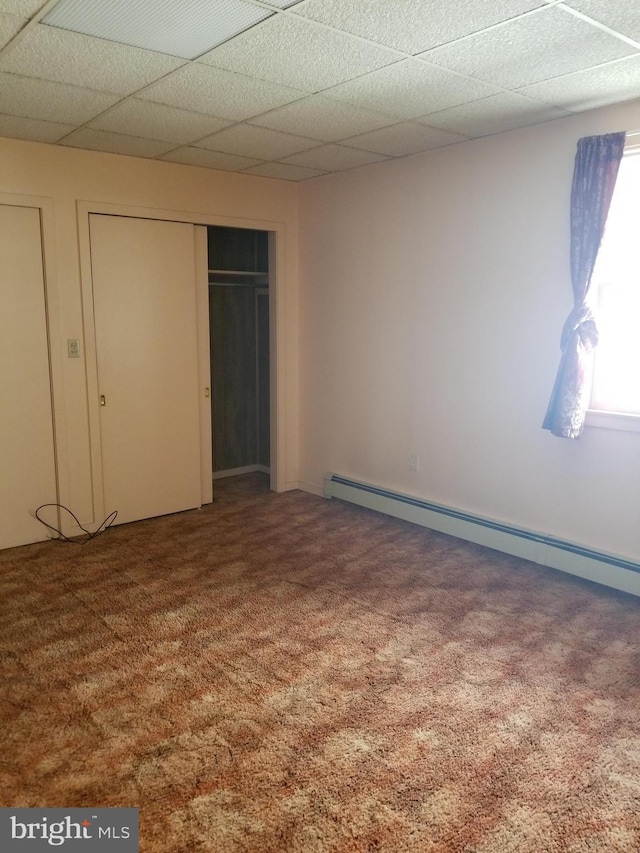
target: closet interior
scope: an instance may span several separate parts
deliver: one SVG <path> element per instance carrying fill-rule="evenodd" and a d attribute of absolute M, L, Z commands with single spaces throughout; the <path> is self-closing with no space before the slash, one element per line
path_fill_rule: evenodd
<path fill-rule="evenodd" d="M 208 226 L 207 232 L 212 398 L 213 479 L 254 471 L 270 472 L 270 377 L 269 292 L 269 233 L 264 231 L 216 226 Z"/>

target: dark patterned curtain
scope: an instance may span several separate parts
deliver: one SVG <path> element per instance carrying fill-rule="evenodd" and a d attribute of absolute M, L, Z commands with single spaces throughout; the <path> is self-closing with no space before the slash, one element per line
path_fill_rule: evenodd
<path fill-rule="evenodd" d="M 592 275 L 602 238 L 625 143 L 625 132 L 583 138 L 578 141 L 571 194 L 570 232 L 571 236 L 571 278 L 574 301 L 574 306 L 564 325 L 561 341 L 562 357 L 543 427 L 558 437 L 577 438 L 582 434 L 590 393 L 590 374 L 594 349 L 598 341 L 598 332 L 592 311 L 587 303 Z"/>

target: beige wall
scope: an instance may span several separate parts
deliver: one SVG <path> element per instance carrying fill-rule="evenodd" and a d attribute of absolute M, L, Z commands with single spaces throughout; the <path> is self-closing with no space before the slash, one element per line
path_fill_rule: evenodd
<path fill-rule="evenodd" d="M 300 478 L 311 489 L 320 489 L 324 473 L 334 472 L 636 559 L 640 556 L 640 433 L 588 428 L 579 442 L 561 440 L 540 429 L 558 364 L 560 332 L 571 302 L 568 262 L 569 196 L 576 142 L 583 135 L 640 128 L 640 105 L 629 104 L 300 184 L 300 281 L 301 319 Z M 410 450 L 420 454 L 420 473 L 408 471 Z"/>
<path fill-rule="evenodd" d="M 98 402 L 86 393 L 92 386 L 92 376 L 87 376 L 85 359 L 66 359 L 66 339 L 79 338 L 91 346 L 91 336 L 83 324 L 78 209 L 87 205 L 115 205 L 129 211 L 185 212 L 185 220 L 268 229 L 278 231 L 276 310 L 279 326 L 277 409 L 283 451 L 279 459 L 279 485 L 285 489 L 298 481 L 297 272 L 297 185 L 286 182 L 233 174 L 192 167 L 12 140 L 0 139 L 0 195 L 36 196 L 48 201 L 50 215 L 45 218 L 45 239 L 48 264 L 54 395 L 57 418 L 61 501 L 85 521 L 91 522 L 93 511 L 89 415 Z"/>

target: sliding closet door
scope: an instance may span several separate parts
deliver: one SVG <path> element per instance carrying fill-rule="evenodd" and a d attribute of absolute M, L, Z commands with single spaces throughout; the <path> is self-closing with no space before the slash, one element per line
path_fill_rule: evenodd
<path fill-rule="evenodd" d="M 91 255 L 100 407 L 100 422 L 103 484 L 106 514 L 118 509 L 118 523 L 165 514 L 199 506 L 201 502 L 199 409 L 194 226 L 182 223 L 92 214 L 90 218 Z"/>
<path fill-rule="evenodd" d="M 47 539 L 47 530 L 32 515 L 39 504 L 57 501 L 49 361 L 40 217 L 40 209 L 0 204 L 0 289 L 3 307 L 0 313 L 0 471 L 0 549 Z M 55 518 L 49 510 L 48 520 Z"/>

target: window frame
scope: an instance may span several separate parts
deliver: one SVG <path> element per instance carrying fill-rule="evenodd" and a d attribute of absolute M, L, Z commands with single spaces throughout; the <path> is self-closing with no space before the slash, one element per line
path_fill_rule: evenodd
<path fill-rule="evenodd" d="M 601 428 L 633 432 L 640 432 L 640 413 L 635 413 L 612 410 L 613 411 L 593 408 L 589 405 L 586 414 L 585 427 Z M 627 133 L 626 141 L 624 149 L 623 158 L 631 154 L 640 158 L 640 130 L 632 133 Z M 593 376 L 592 374 L 590 393 L 590 399 L 593 393 Z M 593 357 L 597 359 L 597 347 Z"/>

